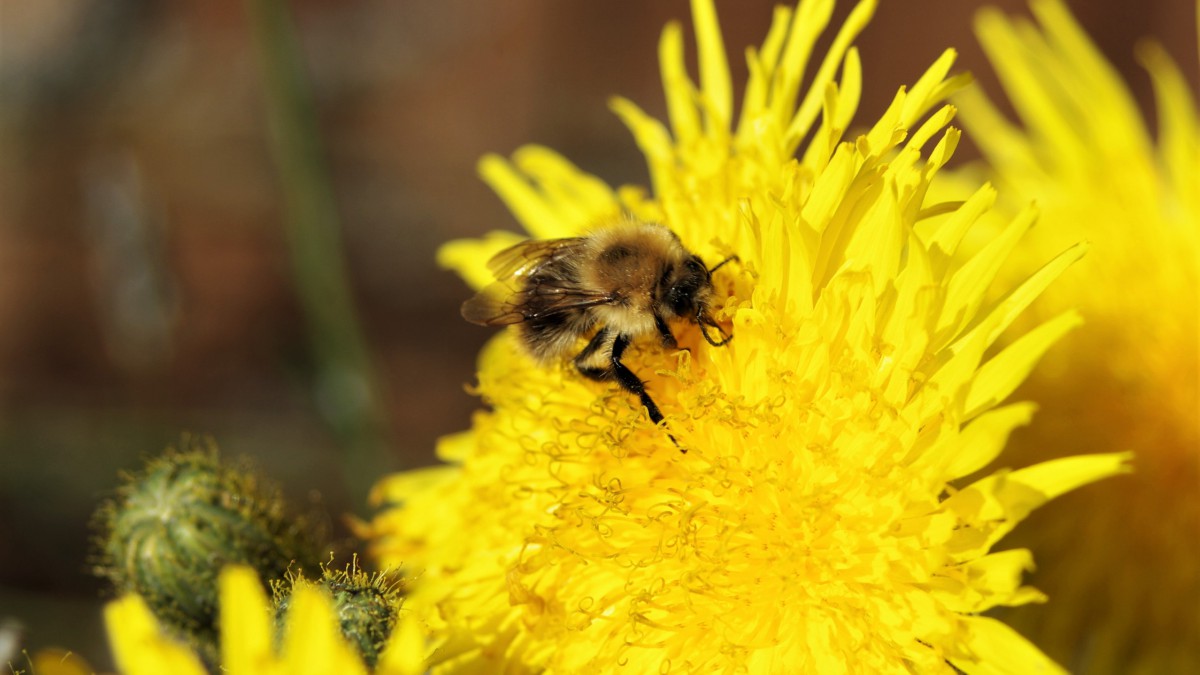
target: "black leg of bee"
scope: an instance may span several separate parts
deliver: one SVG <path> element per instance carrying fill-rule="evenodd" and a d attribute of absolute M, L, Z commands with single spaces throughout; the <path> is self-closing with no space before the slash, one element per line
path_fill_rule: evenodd
<path fill-rule="evenodd" d="M 585 347 L 574 359 L 574 364 L 580 373 L 591 379 L 601 381 L 610 380 L 613 374 L 607 367 L 601 367 L 589 364 L 596 352 L 610 340 L 610 332 L 608 328 L 602 328 L 593 337 Z"/>
<path fill-rule="evenodd" d="M 661 423 L 664 418 L 661 412 L 646 390 L 643 382 L 629 369 L 620 360 L 623 353 L 629 344 L 629 338 L 623 335 L 618 335 L 613 344 L 611 362 L 612 370 L 619 384 L 626 390 L 639 396 L 640 401 L 647 410 L 648 415 L 653 423 L 657 425 Z M 686 452 L 685 448 L 680 447 L 675 437 L 668 432 L 668 437 L 682 452 Z"/>
<path fill-rule="evenodd" d="M 621 334 L 612 339 L 610 330 L 605 328 L 599 331 L 588 344 L 574 359 L 575 366 L 581 374 L 593 380 L 604 381 L 615 379 L 623 389 L 638 396 L 642 405 L 646 408 L 649 417 L 656 425 L 662 422 L 664 418 L 659 408 L 646 391 L 644 383 L 627 367 L 619 359 L 629 344 L 629 339 Z M 609 344 L 610 339 L 612 340 L 609 355 L 604 365 L 598 365 L 593 362 L 597 352 Z M 678 448 L 678 441 L 669 433 L 668 436 Z M 680 452 L 687 452 L 682 447 Z"/>
<path fill-rule="evenodd" d="M 612 372 L 620 385 L 629 392 L 638 395 L 642 403 L 647 409 L 650 418 L 655 424 L 659 424 L 664 419 L 662 414 L 645 389 L 644 383 L 627 367 L 619 360 L 629 344 L 629 339 L 623 335 L 618 335 L 613 343 L 611 359 Z"/>
<path fill-rule="evenodd" d="M 726 335 L 719 325 L 709 316 L 701 311 L 696 314 L 696 321 L 700 328 L 702 335 L 710 345 L 718 347 L 726 345 L 733 337 L 729 335 Z M 705 326 L 714 327 L 723 339 L 719 341 L 714 340 L 706 330 Z"/>
<path fill-rule="evenodd" d="M 661 316 L 655 314 L 654 318 L 656 327 L 661 337 L 663 346 L 667 348 L 673 349 L 677 347 L 677 342 L 665 321 Z"/>

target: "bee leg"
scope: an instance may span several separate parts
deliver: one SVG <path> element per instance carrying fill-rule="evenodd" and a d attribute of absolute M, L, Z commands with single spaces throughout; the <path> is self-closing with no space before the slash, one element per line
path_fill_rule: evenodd
<path fill-rule="evenodd" d="M 588 344 L 574 359 L 575 366 L 581 374 L 593 380 L 604 381 L 615 379 L 623 389 L 638 396 L 642 405 L 646 408 L 649 418 L 656 425 L 662 422 L 664 418 L 660 410 L 646 390 L 643 382 L 626 366 L 619 359 L 629 344 L 629 337 L 622 335 L 614 335 L 610 329 L 604 328 L 599 331 Z M 678 443 L 672 434 L 667 435 L 678 448 Z M 683 453 L 687 449 L 680 448 Z"/>
<path fill-rule="evenodd" d="M 612 370 L 619 384 L 626 390 L 639 396 L 640 401 L 647 410 L 648 416 L 655 425 L 661 424 L 664 418 L 661 412 L 646 390 L 643 382 L 627 367 L 619 360 L 629 343 L 628 336 L 618 335 L 613 343 L 611 361 Z M 678 442 L 672 434 L 668 433 L 668 437 L 682 452 L 686 453 L 686 449 L 679 446 Z"/>
<path fill-rule="evenodd" d="M 598 381 L 605 381 L 613 379 L 614 374 L 610 366 L 610 358 L 599 352 L 611 352 L 614 338 L 611 331 L 606 327 L 597 332 L 581 352 L 574 358 L 573 362 L 579 372 L 588 378 Z"/>
<path fill-rule="evenodd" d="M 699 326 L 704 339 L 711 345 L 717 347 L 724 346 L 732 339 L 732 335 L 727 335 L 715 321 L 701 310 L 696 314 L 696 321 Z M 723 339 L 719 341 L 714 340 L 709 334 L 705 327 L 706 325 L 715 328 Z"/>
<path fill-rule="evenodd" d="M 677 341 L 664 319 L 656 313 L 654 317 L 656 327 L 661 337 L 662 343 L 664 347 L 671 349 L 677 348 Z"/>
<path fill-rule="evenodd" d="M 611 353 L 611 372 L 620 385 L 629 392 L 638 395 L 651 420 L 657 425 L 663 421 L 663 415 L 646 390 L 643 382 L 627 367 L 619 360 L 629 343 L 629 339 L 623 335 L 618 335 L 613 343 Z"/>

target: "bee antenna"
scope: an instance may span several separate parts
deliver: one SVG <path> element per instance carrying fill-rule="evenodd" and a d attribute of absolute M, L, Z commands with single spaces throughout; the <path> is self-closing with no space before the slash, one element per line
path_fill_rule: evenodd
<path fill-rule="evenodd" d="M 731 255 L 713 267 L 707 270 L 707 271 L 710 276 L 720 268 L 730 262 L 740 261 L 739 256 L 735 255 Z"/>
<path fill-rule="evenodd" d="M 729 343 L 732 338 L 731 334 L 727 336 L 717 323 L 701 310 L 697 312 L 697 323 L 705 340 L 711 345 L 717 347 L 723 346 Z M 722 341 L 715 341 L 709 334 L 706 329 L 706 325 L 715 328 L 722 337 Z"/>

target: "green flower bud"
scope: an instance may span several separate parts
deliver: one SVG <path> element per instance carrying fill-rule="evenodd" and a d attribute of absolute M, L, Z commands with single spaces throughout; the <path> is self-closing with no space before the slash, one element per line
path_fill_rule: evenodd
<path fill-rule="evenodd" d="M 262 579 L 282 578 L 290 567 L 316 569 L 320 556 L 305 521 L 288 515 L 278 490 L 264 483 L 252 472 L 221 464 L 214 442 L 199 443 L 185 439 L 183 452 L 171 449 L 161 457 L 149 460 L 142 472 L 126 476 L 115 497 L 101 505 L 95 519 L 100 530 L 97 574 L 110 580 L 118 593 L 135 592 L 144 598 L 162 624 L 196 647 L 210 665 L 216 662 L 218 599 L 217 579 L 222 568 L 232 563 L 254 566 Z"/>
<path fill-rule="evenodd" d="M 282 635 L 293 590 L 302 585 L 313 585 L 323 588 L 331 596 L 343 636 L 358 651 L 367 667 L 374 668 L 397 621 L 403 598 L 399 583 L 394 576 L 384 573 L 367 573 L 358 568 L 356 561 L 343 570 L 322 569 L 322 577 L 316 581 L 305 579 L 302 574 L 292 573 L 283 580 L 272 584 L 276 606 L 277 637 Z"/>

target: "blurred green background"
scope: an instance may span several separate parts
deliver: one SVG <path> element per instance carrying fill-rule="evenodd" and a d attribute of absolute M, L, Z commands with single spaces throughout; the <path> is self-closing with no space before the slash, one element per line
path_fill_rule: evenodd
<path fill-rule="evenodd" d="M 88 571 L 90 513 L 116 484 L 116 474 L 191 432 L 213 435 L 226 456 L 249 456 L 282 486 L 298 509 L 323 509 L 340 537 L 344 514 L 366 515 L 364 486 L 384 471 L 431 464 L 437 437 L 465 428 L 478 402 L 463 390 L 472 381 L 475 355 L 490 333 L 461 321 L 457 307 L 470 293 L 456 277 L 434 266 L 434 251 L 444 241 L 517 225 L 475 174 L 475 161 L 486 152 L 508 153 L 526 141 L 547 144 L 611 183 L 646 182 L 641 157 L 605 101 L 618 92 L 663 117 L 656 58 L 658 33 L 668 19 L 689 19 L 686 0 L 647 2 L 303 0 L 272 19 L 240 1 L 0 0 L 0 620 L 17 619 L 28 650 L 54 645 L 73 649 L 101 668 L 109 667 L 99 612 L 105 592 Z M 866 86 L 858 120 L 872 119 L 948 45 L 997 99 L 999 91 L 970 29 L 978 3 L 948 0 L 885 1 L 861 41 Z M 1135 40 L 1153 34 L 1197 82 L 1194 5 L 1190 0 L 1143 2 L 1075 2 L 1071 8 L 1149 109 L 1149 82 L 1132 57 Z M 742 48 L 763 39 L 773 1 L 717 2 L 736 81 L 745 81 Z M 297 48 L 289 63 L 286 37 L 294 28 Z M 1010 12 L 1024 12 L 1024 2 L 993 3 Z M 851 9 L 842 2 L 833 25 Z"/>

